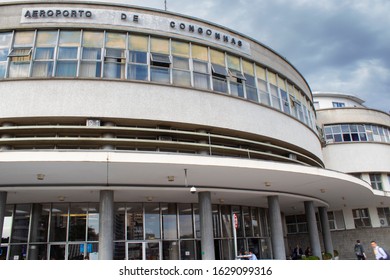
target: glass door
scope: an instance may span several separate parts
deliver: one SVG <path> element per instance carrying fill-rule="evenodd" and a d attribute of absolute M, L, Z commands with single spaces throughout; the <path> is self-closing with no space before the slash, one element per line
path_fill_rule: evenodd
<path fill-rule="evenodd" d="M 160 260 L 161 258 L 161 242 L 157 241 L 153 242 L 128 242 L 127 245 L 127 259 L 130 260 Z"/>

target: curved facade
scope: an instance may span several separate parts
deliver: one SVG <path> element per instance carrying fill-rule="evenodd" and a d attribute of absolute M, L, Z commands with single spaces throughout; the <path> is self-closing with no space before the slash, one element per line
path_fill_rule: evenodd
<path fill-rule="evenodd" d="M 246 36 L 214 24 L 186 16 L 154 10 L 125 6 L 87 3 L 35 2 L 0 5 L 0 17 L 4 20 L 0 29 L 0 149 L 2 217 L 3 222 L 2 259 L 75 259 L 85 257 L 104 259 L 234 259 L 237 251 L 252 249 L 261 258 L 285 259 L 288 254 L 280 214 L 306 213 L 311 216 L 318 207 L 322 223 L 326 224 L 328 207 L 340 207 L 336 197 L 356 191 L 350 202 L 357 205 L 362 204 L 362 197 L 373 194 L 369 184 L 350 176 L 325 169 L 311 90 L 302 75 L 287 61 L 272 50 Z M 315 221 L 309 221 L 313 252 L 320 256 L 321 247 Z M 328 230 L 324 227 L 324 248 L 330 251 L 332 244 Z M 237 244 L 233 237 L 233 215 L 237 216 Z"/>
<path fill-rule="evenodd" d="M 374 236 L 384 244 L 388 243 L 386 231 L 390 225 L 390 213 L 388 197 L 390 192 L 390 115 L 384 112 L 368 108 L 363 105 L 364 101 L 348 94 L 320 92 L 314 92 L 314 99 L 318 107 L 317 111 L 318 123 L 321 127 L 323 133 L 324 149 L 323 147 L 324 163 L 327 168 L 347 173 L 370 183 L 374 197 L 358 207 L 345 207 L 340 211 L 345 220 L 345 229 L 358 229 L 360 233 L 360 238 L 369 241 Z"/>

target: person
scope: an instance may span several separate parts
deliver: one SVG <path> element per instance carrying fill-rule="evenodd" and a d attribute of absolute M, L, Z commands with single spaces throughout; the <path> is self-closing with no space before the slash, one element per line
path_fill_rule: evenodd
<path fill-rule="evenodd" d="M 362 245 L 360 242 L 360 240 L 357 240 L 355 245 L 354 247 L 354 251 L 356 256 L 358 260 L 366 260 L 366 257 L 363 246 Z"/>
<path fill-rule="evenodd" d="M 294 249 L 292 255 L 292 259 L 294 260 L 298 260 L 302 258 L 303 252 L 301 247 L 297 244 L 297 245 Z"/>
<path fill-rule="evenodd" d="M 371 241 L 371 246 L 373 249 L 375 256 L 377 260 L 386 260 L 390 259 L 386 251 L 375 242 L 377 241 Z"/>
<path fill-rule="evenodd" d="M 305 256 L 307 257 L 308 256 L 312 256 L 312 252 L 310 247 L 307 247 L 306 251 L 305 249 Z"/>
<path fill-rule="evenodd" d="M 257 260 L 257 256 L 251 251 L 249 251 L 249 260 Z"/>

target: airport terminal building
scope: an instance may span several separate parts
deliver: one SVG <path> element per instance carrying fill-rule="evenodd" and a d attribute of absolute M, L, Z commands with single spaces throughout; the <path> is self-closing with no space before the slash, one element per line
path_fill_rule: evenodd
<path fill-rule="evenodd" d="M 380 127 L 384 137 L 372 141 L 382 156 L 379 166 L 353 166 L 353 162 L 339 162 L 343 145 L 326 142 L 337 133 L 331 129 L 345 121 L 322 119 L 327 110 L 317 112 L 309 84 L 293 65 L 273 50 L 249 37 L 213 23 L 165 11 L 130 6 L 88 2 L 56 1 L 28 1 L 0 4 L 0 186 L 0 226 L 1 238 L 0 259 L 14 260 L 31 259 L 55 260 L 90 259 L 138 260 L 143 259 L 163 260 L 234 259 L 238 251 L 252 250 L 260 259 L 286 259 L 297 236 L 304 235 L 315 256 L 321 257 L 321 251 L 333 252 L 334 230 L 355 230 L 359 225 L 355 216 L 356 209 L 370 209 L 370 227 L 379 228 L 381 216 L 389 218 L 389 127 L 389 114 L 366 109 L 373 118 L 363 124 Z M 381 191 L 372 187 L 371 172 L 384 180 Z M 348 154 L 357 146 L 351 145 Z M 371 146 L 364 151 L 369 155 Z"/>

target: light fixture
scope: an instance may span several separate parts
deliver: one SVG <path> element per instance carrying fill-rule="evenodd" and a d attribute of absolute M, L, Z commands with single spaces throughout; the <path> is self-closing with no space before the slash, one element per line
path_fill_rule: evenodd
<path fill-rule="evenodd" d="M 167 176 L 167 178 L 169 182 L 173 182 L 175 178 L 174 176 Z"/>
<path fill-rule="evenodd" d="M 36 175 L 38 181 L 39 180 L 44 180 L 45 176 L 45 174 L 40 174 L 42 173 Z"/>
<path fill-rule="evenodd" d="M 224 203 L 224 199 L 222 198 L 220 198 L 219 201 L 221 204 Z"/>
<path fill-rule="evenodd" d="M 65 200 L 65 196 L 58 196 L 58 200 L 62 202 L 63 201 Z"/>
<path fill-rule="evenodd" d="M 153 197 L 151 196 L 149 196 L 146 198 L 148 202 L 151 202 L 153 199 Z"/>
<path fill-rule="evenodd" d="M 320 189 L 320 190 L 321 193 L 325 193 L 327 191 L 324 189 Z"/>
<path fill-rule="evenodd" d="M 271 186 L 271 182 L 264 182 L 264 184 L 266 187 L 270 187 Z"/>
<path fill-rule="evenodd" d="M 190 192 L 193 194 L 196 193 L 197 190 L 196 190 L 195 186 L 193 186 L 190 188 Z"/>

